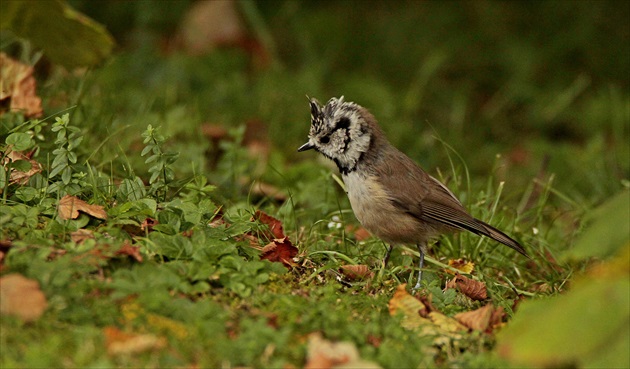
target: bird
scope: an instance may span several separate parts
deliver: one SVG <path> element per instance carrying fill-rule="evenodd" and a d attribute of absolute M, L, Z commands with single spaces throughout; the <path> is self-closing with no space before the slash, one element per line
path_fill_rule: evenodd
<path fill-rule="evenodd" d="M 421 288 L 422 271 L 428 242 L 442 234 L 465 230 L 481 236 L 486 236 L 515 250 L 524 256 L 529 257 L 521 244 L 500 230 L 470 215 L 454 194 L 443 184 L 425 171 L 410 158 L 390 143 L 373 115 L 365 108 L 353 102 L 345 101 L 344 97 L 332 98 L 323 106 L 314 98 L 309 98 L 311 121 L 308 140 L 296 150 L 301 152 L 313 149 L 334 162 L 339 169 L 354 214 L 365 229 L 389 245 L 383 262 L 385 266 L 395 244 L 415 244 L 419 252 L 418 277 L 414 291 Z"/>

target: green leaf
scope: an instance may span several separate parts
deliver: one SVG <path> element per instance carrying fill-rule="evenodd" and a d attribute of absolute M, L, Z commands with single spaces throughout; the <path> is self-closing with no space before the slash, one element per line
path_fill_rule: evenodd
<path fill-rule="evenodd" d="M 14 0 L 0 2 L 0 28 L 11 30 L 18 36 L 31 41 L 36 47 L 41 48 L 52 61 L 68 68 L 73 68 L 81 66 L 91 66 L 99 63 L 110 54 L 114 45 L 114 39 L 103 26 L 70 7 L 66 2 L 58 1 L 36 1 Z"/>
<path fill-rule="evenodd" d="M 25 160 L 17 160 L 11 164 L 11 167 L 16 170 L 23 172 L 27 172 L 28 171 L 32 168 L 32 164 L 29 161 Z"/>
<path fill-rule="evenodd" d="M 567 252 L 564 256 L 564 260 L 571 259 L 584 259 L 592 257 L 604 258 L 609 257 L 617 252 L 623 247 L 630 243 L 630 224 L 629 220 L 630 210 L 630 191 L 624 190 L 619 193 L 598 207 L 588 216 L 590 223 L 575 243 L 575 247 Z"/>
<path fill-rule="evenodd" d="M 630 339 L 630 293 L 630 245 L 616 258 L 595 268 L 576 282 L 571 291 L 558 297 L 526 302 L 520 305 L 514 319 L 497 337 L 497 352 L 515 365 L 529 367 L 533 366 L 552 367 L 630 367 L 630 352 L 627 345 Z"/>
<path fill-rule="evenodd" d="M 31 138 L 29 134 L 20 132 L 16 132 L 11 134 L 7 137 L 5 141 L 7 145 L 12 145 L 14 151 L 24 151 L 28 149 L 33 146 L 34 142 Z"/>

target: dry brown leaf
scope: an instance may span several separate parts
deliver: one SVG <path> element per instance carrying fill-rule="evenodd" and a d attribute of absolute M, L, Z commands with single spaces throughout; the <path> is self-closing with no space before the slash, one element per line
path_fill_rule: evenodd
<path fill-rule="evenodd" d="M 454 278 L 446 284 L 446 289 L 451 288 L 455 288 L 462 293 L 470 298 L 474 300 L 483 300 L 488 299 L 486 285 L 482 282 L 476 281 L 461 275 L 456 274 Z"/>
<path fill-rule="evenodd" d="M 90 239 L 94 239 L 94 232 L 90 230 L 84 229 L 78 229 L 78 230 L 71 233 L 71 240 L 76 243 L 79 244 L 83 243 L 85 240 Z"/>
<path fill-rule="evenodd" d="M 13 246 L 12 241 L 8 239 L 3 239 L 5 240 L 0 240 L 0 273 L 4 268 L 4 262 L 6 255 L 11 247 Z"/>
<path fill-rule="evenodd" d="M 78 218 L 80 211 L 99 219 L 106 220 L 107 218 L 107 214 L 102 206 L 98 205 L 91 205 L 80 199 L 74 196 L 66 195 L 59 202 L 58 207 L 58 211 L 60 218 L 65 220 Z"/>
<path fill-rule="evenodd" d="M 15 315 L 25 321 L 32 321 L 36 320 L 42 315 L 46 308 L 47 304 L 46 297 L 40 289 L 37 281 L 26 278 L 19 274 L 10 274 L 0 278 L 0 312 L 3 314 Z"/>
<path fill-rule="evenodd" d="M 143 258 L 139 250 L 141 249 L 137 246 L 133 246 L 127 242 L 125 242 L 119 250 L 115 252 L 115 255 L 126 255 L 131 257 L 137 261 L 142 263 L 143 259 Z"/>
<path fill-rule="evenodd" d="M 275 239 L 261 250 L 262 252 L 260 256 L 261 260 L 268 260 L 272 262 L 281 262 L 288 268 L 296 265 L 293 261 L 293 258 L 297 255 L 298 251 L 297 247 L 293 246 L 287 237 L 285 237 L 281 239 Z"/>
<path fill-rule="evenodd" d="M 40 117 L 43 112 L 41 102 L 41 98 L 37 96 L 36 89 L 36 81 L 33 75 L 34 69 L 33 67 L 21 63 L 9 57 L 4 53 L 0 53 L 0 106 L 9 106 L 9 111 L 21 111 L 28 118 L 33 118 Z M 0 110 L 0 115 L 5 112 Z"/>
<path fill-rule="evenodd" d="M 453 268 L 458 270 L 466 274 L 471 274 L 474 269 L 474 263 L 466 260 L 462 258 L 458 259 L 452 259 L 448 261 L 448 265 Z M 455 274 L 455 272 L 451 270 L 447 269 L 445 269 L 446 272 L 450 274 Z"/>
<path fill-rule="evenodd" d="M 193 4 L 183 17 L 179 36 L 184 50 L 191 54 L 196 55 L 208 53 L 220 45 L 235 45 L 241 43 L 247 33 L 241 17 L 239 14 L 237 3 L 232 1 L 201 1 Z"/>
<path fill-rule="evenodd" d="M 103 330 L 105 337 L 107 350 L 108 354 L 113 356 L 134 354 L 152 350 L 163 349 L 166 345 L 166 341 L 163 337 L 159 337 L 151 334 L 144 334 L 126 333 L 115 327 L 105 327 Z"/>
<path fill-rule="evenodd" d="M 353 235 L 355 239 L 359 242 L 364 241 L 370 238 L 372 236 L 371 235 L 364 227 L 351 225 L 347 225 L 345 229 L 347 234 L 352 235 Z"/>
<path fill-rule="evenodd" d="M 353 280 L 360 280 L 369 279 L 373 277 L 374 273 L 370 271 L 368 265 L 342 265 L 341 268 L 341 273 L 345 275 L 348 279 Z"/>
<path fill-rule="evenodd" d="M 488 304 L 480 308 L 472 311 L 459 313 L 454 316 L 455 319 L 467 327 L 471 329 L 476 330 L 483 332 L 490 328 L 491 320 L 494 310 L 493 304 Z"/>
<path fill-rule="evenodd" d="M 309 369 L 351 368 L 381 368 L 378 364 L 360 359 L 359 353 L 355 345 L 350 342 L 338 342 L 334 343 L 323 338 L 320 333 L 311 333 L 308 338 L 307 361 L 304 368 Z"/>
<path fill-rule="evenodd" d="M 11 184 L 26 184 L 31 177 L 36 174 L 42 172 L 42 165 L 38 162 L 29 158 L 31 154 L 24 155 L 23 152 L 11 151 L 5 156 L 3 164 L 7 165 L 9 161 L 13 162 L 20 161 L 28 161 L 32 167 L 26 172 L 19 171 L 12 168 L 11 169 L 9 180 Z"/>
<path fill-rule="evenodd" d="M 251 192 L 252 194 L 272 199 L 278 202 L 283 202 L 287 200 L 288 196 L 280 189 L 270 184 L 258 181 L 255 181 L 251 186 Z"/>
<path fill-rule="evenodd" d="M 153 227 L 158 224 L 159 224 L 159 221 L 158 220 L 153 218 L 148 217 L 142 222 L 140 227 L 143 232 L 147 230 L 150 232 L 153 231 Z"/>
<path fill-rule="evenodd" d="M 283 227 L 281 221 L 263 212 L 264 211 L 257 210 L 252 218 L 252 221 L 257 221 L 268 226 L 270 232 L 265 232 L 263 235 L 267 240 L 282 239 L 286 237 L 283 231 Z"/>

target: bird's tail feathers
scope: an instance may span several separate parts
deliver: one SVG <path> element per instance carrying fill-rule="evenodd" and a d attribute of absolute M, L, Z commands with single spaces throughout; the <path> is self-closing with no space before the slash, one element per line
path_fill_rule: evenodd
<path fill-rule="evenodd" d="M 522 245 L 501 231 L 486 223 L 477 219 L 477 220 L 483 227 L 487 231 L 482 234 L 505 245 L 515 250 L 521 254 L 529 258 L 525 250 Z"/>

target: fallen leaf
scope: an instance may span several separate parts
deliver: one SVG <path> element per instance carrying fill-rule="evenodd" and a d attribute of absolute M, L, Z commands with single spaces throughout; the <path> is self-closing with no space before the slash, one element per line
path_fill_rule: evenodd
<path fill-rule="evenodd" d="M 388 304 L 390 315 L 402 314 L 402 326 L 407 329 L 412 330 L 423 336 L 433 336 L 433 344 L 438 345 L 450 344 L 453 341 L 463 339 L 461 333 L 468 329 L 455 320 L 436 311 L 432 311 L 427 313 L 428 309 L 420 300 L 409 294 L 406 290 L 406 284 L 401 284 L 397 289 L 393 297 Z"/>
<path fill-rule="evenodd" d="M 341 271 L 348 279 L 353 280 L 360 280 L 369 279 L 373 277 L 374 273 L 370 271 L 367 265 L 341 265 Z"/>
<path fill-rule="evenodd" d="M 492 317 L 495 310 L 492 304 L 488 304 L 480 308 L 472 311 L 458 313 L 453 317 L 462 324 L 469 328 L 483 332 L 488 330 L 492 326 L 490 326 Z"/>
<path fill-rule="evenodd" d="M 90 239 L 94 239 L 94 232 L 90 230 L 84 229 L 78 229 L 78 230 L 71 233 L 71 240 L 76 243 L 79 244 L 83 243 L 85 240 Z"/>
<path fill-rule="evenodd" d="M 378 364 L 360 359 L 359 353 L 355 345 L 350 342 L 332 342 L 323 338 L 320 333 L 313 333 L 308 336 L 307 361 L 304 368 L 309 369 L 319 369 L 340 368 L 344 367 L 351 368 L 381 368 Z"/>
<path fill-rule="evenodd" d="M 255 181 L 250 188 L 252 194 L 272 199 L 278 202 L 285 202 L 289 197 L 280 189 L 270 184 L 258 181 Z"/>
<path fill-rule="evenodd" d="M 485 284 L 481 282 L 473 280 L 462 275 L 456 274 L 454 278 L 446 284 L 446 289 L 451 288 L 455 288 L 462 293 L 472 299 L 478 301 L 487 299 L 487 290 Z"/>
<path fill-rule="evenodd" d="M 347 234 L 354 236 L 355 240 L 359 242 L 364 241 L 372 237 L 371 235 L 364 227 L 351 225 L 347 225 L 345 230 Z"/>
<path fill-rule="evenodd" d="M 13 162 L 20 161 L 28 161 L 30 165 L 30 169 L 26 172 L 18 170 L 12 167 L 10 173 L 9 182 L 12 184 L 26 184 L 31 177 L 36 174 L 42 172 L 42 165 L 38 162 L 29 158 L 29 156 L 17 151 L 11 151 L 5 156 L 3 164 L 6 165 L 9 161 Z"/>
<path fill-rule="evenodd" d="M 185 51 L 191 54 L 196 55 L 208 53 L 220 45 L 234 45 L 239 44 L 246 35 L 246 28 L 239 13 L 238 4 L 230 1 L 201 1 L 193 4 L 182 18 L 179 38 Z"/>
<path fill-rule="evenodd" d="M 124 332 L 117 328 L 112 326 L 103 328 L 103 332 L 105 336 L 107 350 L 108 354 L 114 356 L 135 354 L 151 350 L 163 349 L 166 345 L 166 340 L 162 337 L 151 334 L 137 334 Z"/>
<path fill-rule="evenodd" d="M 143 232 L 147 230 L 150 232 L 153 231 L 153 227 L 158 224 L 159 224 L 158 220 L 153 218 L 148 217 L 142 222 L 140 227 Z"/>
<path fill-rule="evenodd" d="M 268 226 L 270 232 L 265 232 L 262 236 L 268 240 L 281 239 L 286 237 L 283 231 L 283 227 L 281 221 L 263 212 L 264 211 L 257 210 L 253 216 L 251 221 L 257 221 Z"/>
<path fill-rule="evenodd" d="M 406 283 L 398 286 L 396 291 L 388 304 L 390 315 L 402 314 L 403 316 L 402 326 L 408 329 L 415 329 L 423 325 L 429 324 L 432 322 L 423 316 L 428 316 L 428 309 L 420 300 L 409 294 L 406 290 Z"/>
<path fill-rule="evenodd" d="M 298 251 L 297 247 L 293 246 L 287 237 L 279 239 L 275 239 L 261 250 L 262 252 L 260 256 L 261 260 L 268 260 L 272 262 L 282 262 L 285 266 L 285 267 L 289 268 L 295 265 L 292 259 L 297 255 Z"/>
<path fill-rule="evenodd" d="M 141 249 L 137 246 L 133 246 L 127 242 L 125 242 L 119 250 L 115 252 L 115 255 L 126 255 L 131 257 L 137 261 L 142 263 L 143 259 L 143 258 L 139 250 Z"/>
<path fill-rule="evenodd" d="M 472 262 L 466 261 L 465 259 L 461 258 L 459 259 L 452 259 L 448 261 L 448 265 L 453 268 L 458 270 L 466 274 L 471 274 L 474 269 L 474 263 Z M 446 272 L 450 274 L 455 274 L 455 272 L 449 269 L 445 269 Z"/>
<path fill-rule="evenodd" d="M 26 118 L 40 117 L 43 111 L 41 103 L 41 99 L 36 92 L 36 81 L 33 75 L 34 69 L 33 67 L 21 63 L 9 57 L 4 53 L 0 53 L 0 106 L 8 106 L 10 111 L 21 111 Z M 0 110 L 0 114 L 5 113 Z"/>
<path fill-rule="evenodd" d="M 19 274 L 10 274 L 0 278 L 0 312 L 3 314 L 15 315 L 25 321 L 35 321 L 42 315 L 47 306 L 46 297 L 40 289 L 37 281 L 26 278 Z"/>
<path fill-rule="evenodd" d="M 65 220 L 78 218 L 79 214 L 79 211 L 86 213 L 96 218 L 104 220 L 107 219 L 107 214 L 102 206 L 98 205 L 91 205 L 80 199 L 74 196 L 66 195 L 59 201 L 58 208 L 58 212 L 61 219 Z"/>

